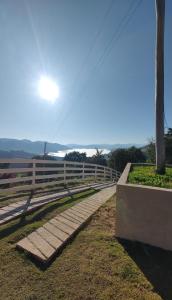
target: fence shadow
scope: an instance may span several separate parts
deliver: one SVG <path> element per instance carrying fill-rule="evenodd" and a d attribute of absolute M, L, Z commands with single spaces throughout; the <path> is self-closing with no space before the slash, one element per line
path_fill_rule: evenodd
<path fill-rule="evenodd" d="M 143 273 L 148 280 L 153 286 L 155 292 L 161 296 L 163 300 L 172 300 L 172 251 L 168 251 L 141 243 L 137 242 L 133 242 L 122 239 L 117 239 L 124 248 Z"/>
<path fill-rule="evenodd" d="M 76 197 L 77 198 L 68 196 L 63 202 L 59 202 L 63 199 L 59 199 L 50 203 L 46 204 L 38 209 L 34 211 L 28 212 L 27 213 L 22 215 L 14 220 L 11 220 L 9 223 L 2 225 L 2 230 L 0 227 L 0 239 L 4 238 L 18 230 L 20 228 L 26 226 L 35 222 L 43 220 L 47 215 L 48 214 L 54 211 L 54 210 L 72 203 L 75 204 L 76 201 L 81 200 L 81 199 L 87 197 L 84 195 L 80 195 Z M 95 191 L 91 191 L 88 196 L 94 195 Z M 57 213 L 58 215 L 58 210 Z"/>

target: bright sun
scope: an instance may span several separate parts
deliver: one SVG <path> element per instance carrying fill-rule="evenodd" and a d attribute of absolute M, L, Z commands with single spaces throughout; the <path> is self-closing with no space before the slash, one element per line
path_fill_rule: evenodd
<path fill-rule="evenodd" d="M 38 83 L 38 91 L 41 98 L 50 102 L 55 102 L 56 100 L 59 96 L 59 88 L 55 82 L 50 77 L 46 76 L 41 76 Z"/>

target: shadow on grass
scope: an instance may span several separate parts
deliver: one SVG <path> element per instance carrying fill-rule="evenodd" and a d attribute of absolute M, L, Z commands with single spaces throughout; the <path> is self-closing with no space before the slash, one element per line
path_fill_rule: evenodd
<path fill-rule="evenodd" d="M 66 198 L 66 200 L 61 199 L 57 200 L 57 202 L 50 203 L 39 209 L 35 212 L 28 212 L 27 214 L 23 215 L 19 218 L 17 218 L 18 222 L 14 224 L 14 221 L 10 221 L 13 222 L 11 225 L 10 223 L 3 226 L 6 226 L 0 232 L 0 237 L 1 239 L 13 233 L 22 227 L 26 226 L 35 222 L 42 221 L 47 215 L 48 214 L 61 207 L 70 205 L 71 204 L 75 204 L 77 201 L 92 195 L 96 193 L 98 191 L 93 191 L 88 194 L 89 195 L 83 194 L 85 195 L 81 195 L 75 198 L 75 197 Z M 56 214 L 61 213 L 57 211 Z M 45 223 L 47 221 L 49 221 L 45 219 Z M 66 210 L 68 208 L 67 206 Z M 62 201 L 64 202 L 59 202 Z"/>
<path fill-rule="evenodd" d="M 25 192 L 19 191 L 21 192 L 17 192 L 13 194 L 7 195 L 1 195 L 0 198 L 0 202 L 2 203 L 7 201 L 8 200 L 17 200 L 21 198 L 23 199 L 21 200 L 24 200 L 28 198 L 26 197 L 30 197 L 30 193 L 29 191 Z M 51 189 L 40 189 L 34 190 L 34 196 L 40 197 L 38 196 L 43 196 L 51 194 L 58 192 L 60 192 L 64 190 L 64 187 L 59 186 L 55 188 L 54 188 L 50 190 Z"/>
<path fill-rule="evenodd" d="M 133 242 L 122 239 L 117 239 L 132 259 L 143 273 L 148 280 L 153 286 L 155 292 L 161 296 L 163 300 L 172 300 L 172 251 L 168 251 L 141 243 L 137 242 Z"/>

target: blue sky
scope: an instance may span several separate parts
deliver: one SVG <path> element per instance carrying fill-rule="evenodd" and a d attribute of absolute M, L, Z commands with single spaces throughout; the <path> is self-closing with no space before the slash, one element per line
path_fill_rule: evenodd
<path fill-rule="evenodd" d="M 155 5 L 154 0 L 142 0 L 133 14 L 128 10 L 133 8 L 140 2 L 136 0 L 113 0 L 113 4 L 110 0 L 0 0 L 0 37 L 1 41 L 0 60 L 0 101 L 1 105 L 0 114 L 0 137 L 23 138 L 34 140 L 44 140 L 62 143 L 78 143 L 82 144 L 95 143 L 145 143 L 149 137 L 154 136 L 154 84 L 155 22 Z M 165 111 L 168 124 L 172 126 L 171 116 L 172 108 L 172 61 L 171 57 L 172 49 L 172 0 L 166 0 L 165 64 Z M 60 98 L 53 104 L 47 102 L 40 98 L 37 89 L 39 77 L 45 72 L 58 83 L 60 90 Z"/>

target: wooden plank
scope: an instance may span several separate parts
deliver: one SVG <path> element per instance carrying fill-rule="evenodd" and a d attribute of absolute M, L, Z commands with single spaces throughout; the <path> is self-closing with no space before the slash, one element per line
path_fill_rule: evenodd
<path fill-rule="evenodd" d="M 83 219 L 77 216 L 76 217 L 76 213 L 75 215 L 72 211 L 69 211 L 69 209 L 66 210 L 62 213 L 68 216 L 73 218 L 79 222 L 81 222 L 82 224 L 83 220 Z"/>
<path fill-rule="evenodd" d="M 63 178 L 64 174 L 62 172 L 61 174 L 57 174 L 43 175 L 36 175 L 35 178 L 36 180 L 47 179 L 52 179 L 61 178 L 59 177 Z"/>
<path fill-rule="evenodd" d="M 81 206 L 77 205 L 76 208 L 79 209 L 79 212 L 84 213 L 87 215 L 91 214 L 95 211 L 91 210 L 87 210 L 86 207 Z"/>
<path fill-rule="evenodd" d="M 88 204 L 84 203 L 80 203 L 76 206 L 87 211 L 88 212 L 92 212 L 96 210 L 98 206 L 94 207 L 93 207 Z"/>
<path fill-rule="evenodd" d="M 33 163 L 33 159 L 22 159 L 16 158 L 14 159 L 0 159 L 0 164 L 8 163 L 11 164 L 13 163 L 18 164 L 20 163 L 25 164 L 29 164 Z"/>
<path fill-rule="evenodd" d="M 86 215 L 83 215 L 77 211 L 70 208 L 68 211 L 69 212 L 75 215 L 80 218 L 84 221 L 86 217 L 84 216 Z"/>
<path fill-rule="evenodd" d="M 16 207 L 21 207 L 23 205 L 24 206 L 27 202 L 27 200 L 22 200 L 24 201 L 14 202 L 16 203 L 11 203 L 10 206 L 15 208 Z"/>
<path fill-rule="evenodd" d="M 84 205 L 84 206 L 89 208 L 92 209 L 98 209 L 96 208 L 100 205 L 99 204 L 95 204 L 94 206 L 94 204 L 90 202 L 91 203 L 87 202 L 82 203 L 82 202 L 77 205 L 79 206 Z"/>
<path fill-rule="evenodd" d="M 27 181 L 32 181 L 32 176 L 23 177 L 25 176 L 21 177 L 14 178 L 4 179 L 0 179 L 0 185 L 10 183 L 15 183 Z"/>
<path fill-rule="evenodd" d="M 0 174 L 5 174 L 20 173 L 27 173 L 25 172 L 30 173 L 32 173 L 32 167 L 28 168 L 12 168 L 4 169 L 0 169 Z"/>
<path fill-rule="evenodd" d="M 59 239 L 53 234 L 46 230 L 46 228 L 42 227 L 41 227 L 35 231 L 45 240 L 55 249 L 57 249 L 64 243 Z"/>
<path fill-rule="evenodd" d="M 4 206 L 6 207 L 1 207 L 1 210 L 5 211 L 3 212 L 10 211 L 14 210 L 14 208 L 9 206 L 8 206 Z"/>
<path fill-rule="evenodd" d="M 44 262 L 46 259 L 46 258 L 33 244 L 27 237 L 23 239 L 17 243 L 17 247 L 27 251 L 31 253 L 39 259 L 43 260 Z"/>
<path fill-rule="evenodd" d="M 70 236 L 74 231 L 75 230 L 71 227 L 65 224 L 58 220 L 59 219 L 54 218 L 53 221 L 53 225 L 54 225 L 65 233 L 69 234 Z M 50 220 L 50 224 L 52 221 L 53 220 Z"/>
<path fill-rule="evenodd" d="M 54 248 L 45 240 L 35 231 L 36 232 L 31 233 L 28 237 L 28 238 L 30 241 L 35 247 L 37 249 L 47 258 L 51 257 L 52 256 L 54 252 Z"/>
<path fill-rule="evenodd" d="M 89 213 L 94 213 L 94 210 L 95 212 L 98 208 L 99 207 L 93 208 L 91 208 L 85 205 L 86 206 L 82 205 L 78 205 L 77 207 L 78 207 Z"/>
<path fill-rule="evenodd" d="M 77 224 L 81 224 L 82 223 L 81 219 L 80 221 L 76 219 L 76 217 L 69 215 L 64 212 L 65 213 L 61 213 L 60 215 L 65 218 L 69 220 L 70 221 L 71 221 Z"/>
<path fill-rule="evenodd" d="M 84 216 L 82 217 L 87 217 L 90 213 L 85 212 L 83 211 L 79 208 L 74 206 L 74 207 L 71 208 L 71 210 L 75 211 L 81 214 L 82 215 Z"/>
<path fill-rule="evenodd" d="M 73 229 L 76 229 L 80 226 L 78 224 L 74 223 L 74 222 L 67 219 L 63 216 L 61 214 L 57 216 L 56 219 L 57 220 L 67 225 Z"/>
<path fill-rule="evenodd" d="M 54 171 L 54 172 L 58 171 L 62 171 L 65 169 L 62 167 L 35 167 L 35 171 L 38 172 L 45 172 Z"/>
<path fill-rule="evenodd" d="M 0 209 L 0 216 L 3 215 L 4 215 L 4 211 L 1 207 Z"/>
<path fill-rule="evenodd" d="M 10 188 L 8 188 L 0 189 L 0 193 L 4 195 L 7 194 L 13 193 L 19 191 L 26 191 L 34 189 L 32 188 L 34 187 L 30 184 L 28 185 L 23 185 L 17 186 Z"/>
<path fill-rule="evenodd" d="M 37 164 L 50 164 L 59 165 L 63 165 L 64 161 L 59 161 L 55 160 L 57 161 L 49 160 L 44 160 L 38 159 L 34 159 L 34 162 Z"/>
<path fill-rule="evenodd" d="M 62 241 L 65 241 L 67 238 L 68 240 L 69 234 L 66 233 L 61 230 L 55 226 L 53 219 L 49 221 L 52 221 L 50 222 L 49 222 L 44 225 L 43 226 L 43 227 L 55 236 Z"/>
<path fill-rule="evenodd" d="M 66 177 L 75 177 L 82 176 L 82 172 L 78 173 L 66 173 Z"/>

